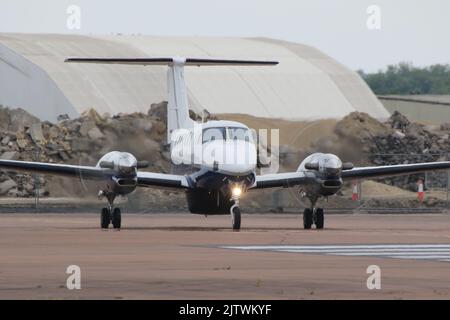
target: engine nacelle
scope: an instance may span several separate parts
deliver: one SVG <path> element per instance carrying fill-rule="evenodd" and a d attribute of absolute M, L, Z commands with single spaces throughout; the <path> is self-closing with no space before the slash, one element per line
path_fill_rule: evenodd
<path fill-rule="evenodd" d="M 311 194 L 319 194 L 323 196 L 329 196 L 334 194 L 340 190 L 343 184 L 341 176 L 343 170 L 349 170 L 353 168 L 353 164 L 349 163 L 343 163 L 337 156 L 333 154 L 315 153 L 305 158 L 296 171 L 308 171 L 314 173 L 317 183 L 308 187 Z"/>
<path fill-rule="evenodd" d="M 96 166 L 102 168 L 110 169 L 114 171 L 119 175 L 129 175 L 135 173 L 138 163 L 137 159 L 131 154 L 127 152 L 112 151 L 104 155 L 98 162 Z"/>
<path fill-rule="evenodd" d="M 134 191 L 137 185 L 137 169 L 148 166 L 148 161 L 138 161 L 132 154 L 125 152 L 113 151 L 104 155 L 98 162 L 96 166 L 100 168 L 110 170 L 112 175 L 112 179 L 99 187 L 105 191 L 123 195 Z"/>

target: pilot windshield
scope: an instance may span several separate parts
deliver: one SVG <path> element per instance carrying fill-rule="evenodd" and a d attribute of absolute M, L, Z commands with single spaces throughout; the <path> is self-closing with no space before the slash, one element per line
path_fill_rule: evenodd
<path fill-rule="evenodd" d="M 210 142 L 216 140 L 236 140 L 251 141 L 251 132 L 247 128 L 233 127 L 226 128 L 224 127 L 217 127 L 215 128 L 207 128 L 203 130 L 203 136 L 202 141 L 203 143 Z"/>
<path fill-rule="evenodd" d="M 216 140 L 224 140 L 225 138 L 225 128 L 221 127 L 223 128 L 208 128 L 203 130 L 203 136 L 202 141 L 203 143 L 210 142 Z"/>
<path fill-rule="evenodd" d="M 230 139 L 235 140 L 240 140 L 249 141 L 251 140 L 250 135 L 251 137 L 251 132 L 247 128 L 231 127 L 229 129 L 228 127 L 229 133 L 229 135 Z"/>

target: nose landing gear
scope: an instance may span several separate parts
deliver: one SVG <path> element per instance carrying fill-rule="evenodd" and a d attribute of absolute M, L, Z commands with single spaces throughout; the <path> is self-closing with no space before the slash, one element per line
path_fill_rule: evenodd
<path fill-rule="evenodd" d="M 239 199 L 242 192 L 242 191 L 241 187 L 237 186 L 235 186 L 232 190 L 232 196 L 231 200 L 234 204 L 231 206 L 230 211 L 232 226 L 233 231 L 239 231 L 241 226 L 241 212 L 239 206 Z"/>
<path fill-rule="evenodd" d="M 230 213 L 232 222 L 232 227 L 234 231 L 236 231 L 240 230 L 241 222 L 241 212 L 239 208 L 235 203 L 230 209 Z"/>

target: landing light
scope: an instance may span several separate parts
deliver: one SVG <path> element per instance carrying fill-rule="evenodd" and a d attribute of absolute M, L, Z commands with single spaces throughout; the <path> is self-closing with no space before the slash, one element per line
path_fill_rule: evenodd
<path fill-rule="evenodd" d="M 232 194 L 234 197 L 238 197 L 242 194 L 242 190 L 241 187 L 237 186 L 235 187 L 233 187 L 232 190 Z"/>

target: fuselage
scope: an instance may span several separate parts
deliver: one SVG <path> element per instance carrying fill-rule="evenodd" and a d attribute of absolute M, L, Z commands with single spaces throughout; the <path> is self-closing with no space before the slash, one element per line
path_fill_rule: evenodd
<path fill-rule="evenodd" d="M 244 191 L 255 183 L 255 175 L 257 160 L 257 150 L 252 132 L 248 127 L 238 122 L 228 121 L 210 121 L 202 124 L 195 124 L 193 128 L 175 130 L 172 134 L 171 148 L 172 172 L 179 174 L 184 174 L 188 176 L 194 188 L 187 192 L 189 208 L 193 213 L 228 213 L 231 205 L 231 190 L 237 187 Z"/>

